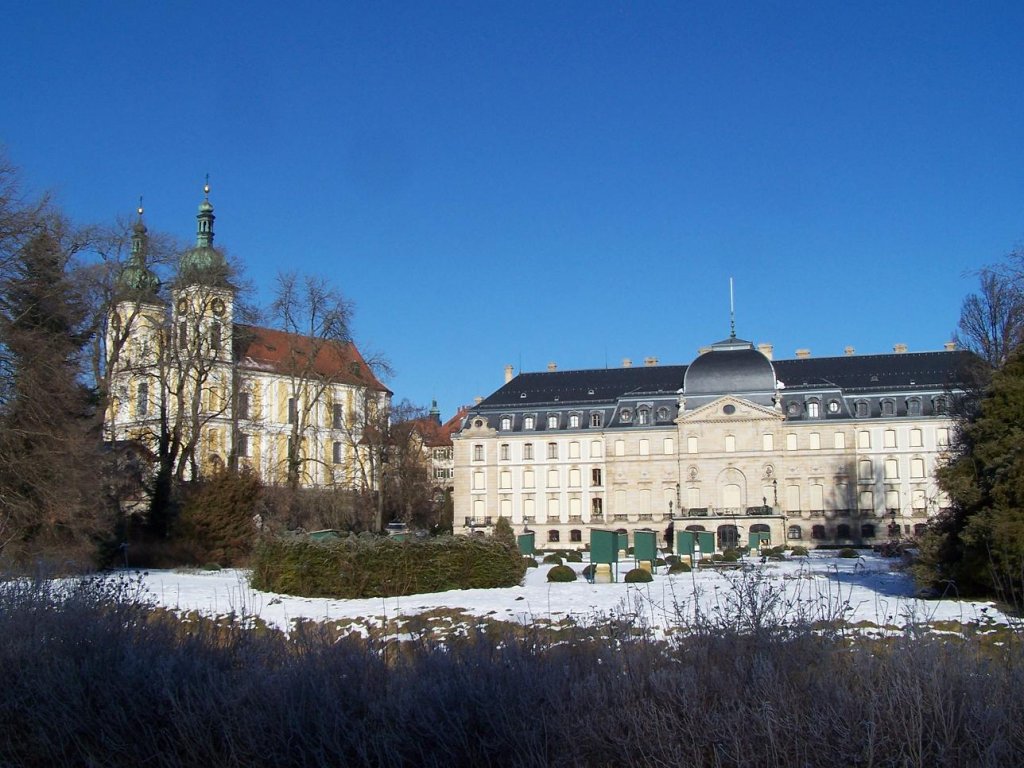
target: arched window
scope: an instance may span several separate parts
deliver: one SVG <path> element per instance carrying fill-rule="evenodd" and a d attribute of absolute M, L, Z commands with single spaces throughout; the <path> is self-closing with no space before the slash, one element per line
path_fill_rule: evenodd
<path fill-rule="evenodd" d="M 917 537 L 921 536 L 925 534 L 927 530 L 927 524 L 919 523 L 915 524 L 913 528 L 914 536 Z"/>
<path fill-rule="evenodd" d="M 811 533 L 813 539 L 825 539 L 826 535 L 825 526 L 820 524 L 812 526 L 812 535 Z"/>
<path fill-rule="evenodd" d="M 849 539 L 851 533 L 849 524 L 841 524 L 837 526 L 837 538 L 844 539 Z"/>
<path fill-rule="evenodd" d="M 802 530 L 800 526 L 796 525 L 788 526 L 787 533 L 787 538 L 790 540 L 802 540 Z"/>
<path fill-rule="evenodd" d="M 572 529 L 570 532 L 570 542 L 582 542 L 582 531 L 578 529 Z"/>
<path fill-rule="evenodd" d="M 512 416 L 501 416 L 501 430 L 506 431 L 512 429 Z"/>
<path fill-rule="evenodd" d="M 734 525 L 729 524 L 720 526 L 717 531 L 718 547 L 720 549 L 735 548 L 739 542 L 738 528 Z"/>
<path fill-rule="evenodd" d="M 560 535 L 558 530 L 548 530 L 548 542 L 555 543 L 560 542 Z"/>
<path fill-rule="evenodd" d="M 861 525 L 861 537 L 866 539 L 875 538 L 875 526 L 869 523 Z"/>
<path fill-rule="evenodd" d="M 645 425 L 649 424 L 650 418 L 650 411 L 646 408 L 639 408 L 637 412 L 637 419 L 639 425 Z"/>

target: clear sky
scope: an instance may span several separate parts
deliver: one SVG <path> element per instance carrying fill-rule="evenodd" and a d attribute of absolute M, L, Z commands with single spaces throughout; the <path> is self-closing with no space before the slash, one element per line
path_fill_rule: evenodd
<path fill-rule="evenodd" d="M 266 302 L 279 269 L 326 275 L 356 303 L 355 335 L 359 346 L 386 354 L 397 371 L 388 383 L 397 395 L 427 406 L 436 397 L 444 415 L 501 385 L 505 363 L 523 371 L 614 366 L 656 355 L 664 365 L 690 362 L 699 347 L 729 334 L 729 276 L 735 277 L 737 335 L 775 345 L 777 358 L 807 347 L 816 356 L 890 351 L 900 341 L 915 351 L 939 349 L 954 330 L 961 300 L 977 281 L 968 273 L 1024 242 L 1024 2 L 587 2 L 346 3 L 34 2 L 6 9 L 0 59 L 0 141 L 32 187 L 49 189 L 78 222 L 107 222 L 131 215 L 142 193 L 149 227 L 192 239 L 204 175 L 210 173 L 218 244 L 240 259 Z"/>

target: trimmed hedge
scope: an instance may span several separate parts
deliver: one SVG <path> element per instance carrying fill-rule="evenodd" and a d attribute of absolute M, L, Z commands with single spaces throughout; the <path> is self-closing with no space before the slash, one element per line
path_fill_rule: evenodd
<path fill-rule="evenodd" d="M 269 539 L 260 542 L 254 553 L 251 586 L 260 590 L 309 597 L 328 597 L 348 599 L 397 596 L 459 589 L 508 587 L 521 583 L 528 565 L 515 548 L 490 538 L 441 537 L 401 541 L 383 537 L 349 537 L 344 539 L 316 542 L 304 537 Z"/>
<path fill-rule="evenodd" d="M 572 582 L 577 580 L 577 576 L 574 570 L 570 567 L 566 565 L 556 565 L 548 571 L 547 578 L 547 582 Z"/>
<path fill-rule="evenodd" d="M 563 560 L 561 556 L 555 553 L 546 555 L 543 559 L 541 563 L 546 564 L 561 565 L 563 564 Z"/>
<path fill-rule="evenodd" d="M 692 571 L 690 564 L 684 561 L 676 561 L 670 566 L 669 571 L 670 574 L 687 573 Z"/>
<path fill-rule="evenodd" d="M 654 581 L 651 573 L 641 568 L 634 568 L 626 573 L 624 577 L 624 582 L 629 583 L 645 583 Z"/>

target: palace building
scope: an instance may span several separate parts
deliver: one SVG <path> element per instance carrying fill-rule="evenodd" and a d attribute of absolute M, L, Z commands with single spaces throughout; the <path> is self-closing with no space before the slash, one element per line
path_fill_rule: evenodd
<path fill-rule="evenodd" d="M 752 532 L 768 533 L 773 544 L 866 544 L 912 535 L 946 503 L 933 478 L 936 465 L 949 442 L 953 424 L 947 410 L 972 356 L 947 344 L 944 351 L 911 353 L 898 344 L 891 355 L 856 355 L 850 347 L 842 357 L 815 358 L 802 349 L 795 359 L 774 360 L 770 345 L 755 345 L 733 335 L 705 349 L 690 365 L 661 365 L 651 357 L 642 366 L 602 369 L 512 374 L 506 367 L 506 384 L 471 409 L 455 439 L 455 526 L 465 532 L 485 530 L 500 516 L 536 532 L 538 545 L 584 546 L 590 527 L 633 531 L 641 528 L 714 531 L 720 548 L 745 543 Z"/>
<path fill-rule="evenodd" d="M 182 256 L 175 280 L 167 294 L 147 261 L 147 234 L 141 208 L 133 232 L 130 258 L 120 277 L 106 335 L 110 396 L 105 425 L 107 439 L 116 442 L 133 441 L 164 457 L 177 475 L 189 480 L 225 466 L 250 467 L 266 482 L 312 487 L 374 487 L 378 476 L 360 452 L 367 410 L 387 407 L 392 393 L 379 381 L 352 342 L 307 336 L 236 322 L 236 294 L 223 254 L 213 246 L 215 219 L 207 188 L 197 216 L 197 245 Z"/>

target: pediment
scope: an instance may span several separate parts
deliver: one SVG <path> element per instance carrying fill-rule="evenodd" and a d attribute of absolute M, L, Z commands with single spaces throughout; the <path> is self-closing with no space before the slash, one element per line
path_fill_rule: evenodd
<path fill-rule="evenodd" d="M 784 418 L 783 414 L 774 408 L 763 406 L 735 396 L 729 395 L 717 399 L 693 411 L 686 412 L 681 416 L 677 418 L 676 423 L 725 423 L 748 422 L 782 422 Z M 732 413 L 726 413 L 727 406 L 731 406 L 735 409 Z"/>

